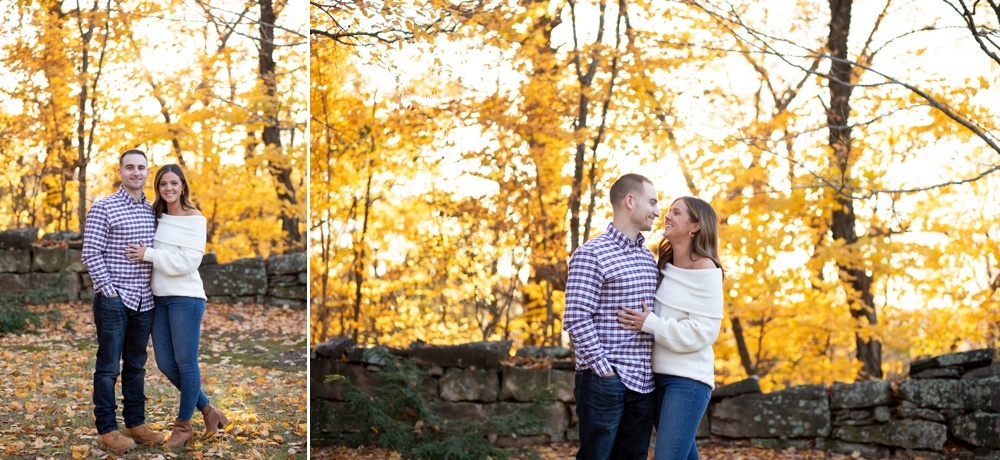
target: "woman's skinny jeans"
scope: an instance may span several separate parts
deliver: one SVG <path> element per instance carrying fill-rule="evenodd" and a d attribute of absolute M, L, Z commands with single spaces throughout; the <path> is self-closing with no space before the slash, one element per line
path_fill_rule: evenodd
<path fill-rule="evenodd" d="M 704 383 L 687 378 L 664 374 L 654 374 L 656 400 L 658 416 L 654 460 L 699 460 L 695 439 L 697 430 L 710 400 L 712 389 Z"/>
<path fill-rule="evenodd" d="M 154 296 L 152 339 L 156 363 L 158 368 L 181 393 L 177 420 L 186 421 L 191 419 L 195 408 L 200 409 L 208 405 L 209 401 L 201 388 L 201 378 L 198 360 L 201 322 L 204 315 L 206 304 L 204 299 L 180 296 Z"/>

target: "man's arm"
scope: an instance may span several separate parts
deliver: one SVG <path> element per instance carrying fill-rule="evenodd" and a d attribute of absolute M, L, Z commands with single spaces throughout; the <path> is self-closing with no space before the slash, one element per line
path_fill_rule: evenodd
<path fill-rule="evenodd" d="M 88 211 L 87 215 L 81 259 L 82 263 L 87 266 L 89 274 L 93 282 L 94 289 L 107 297 L 114 297 L 118 295 L 113 285 L 105 263 L 103 255 L 108 250 L 108 218 L 106 210 L 100 205 L 96 204 Z"/>
<path fill-rule="evenodd" d="M 598 262 L 594 254 L 581 248 L 576 251 L 570 260 L 565 295 L 566 302 L 563 327 L 570 335 L 577 353 L 577 360 L 600 376 L 607 376 L 613 373 L 613 369 L 607 359 L 605 352 L 597 334 L 593 319 L 593 315 L 598 308 L 602 283 Z"/>

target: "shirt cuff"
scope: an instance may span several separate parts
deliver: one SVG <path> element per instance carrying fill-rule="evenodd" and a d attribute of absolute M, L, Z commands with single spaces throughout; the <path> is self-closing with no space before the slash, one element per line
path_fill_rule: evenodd
<path fill-rule="evenodd" d="M 605 376 L 614 372 L 614 370 L 610 364 L 606 359 L 602 358 L 594 364 L 593 369 L 597 374 L 599 376 Z"/>

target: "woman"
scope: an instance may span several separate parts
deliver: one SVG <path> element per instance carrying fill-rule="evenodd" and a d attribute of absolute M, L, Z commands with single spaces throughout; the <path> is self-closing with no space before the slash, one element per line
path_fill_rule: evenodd
<path fill-rule="evenodd" d="M 617 315 L 622 328 L 653 334 L 655 342 L 652 359 L 657 407 L 655 459 L 699 459 L 695 436 L 714 387 L 714 355 L 712 346 L 719 333 L 723 316 L 722 280 L 724 275 L 718 255 L 717 215 L 707 202 L 693 197 L 683 197 L 674 201 L 664 219 L 664 240 L 660 243 L 657 263 L 660 273 L 654 300 L 655 313 L 648 310 L 644 303 L 642 312 L 623 307 Z"/>
<path fill-rule="evenodd" d="M 152 206 L 157 220 L 152 247 L 129 245 L 125 252 L 131 259 L 153 262 L 151 284 L 154 300 L 152 338 L 157 367 L 181 393 L 178 414 L 166 446 L 172 448 L 184 447 L 193 437 L 191 418 L 196 407 L 202 412 L 206 428 L 205 439 L 229 423 L 224 413 L 211 405 L 201 388 L 201 378 L 198 360 L 201 321 L 205 311 L 206 297 L 198 269 L 202 259 L 206 242 L 206 220 L 190 201 L 188 183 L 180 166 L 170 164 L 159 169 L 154 179 L 155 199 Z"/>

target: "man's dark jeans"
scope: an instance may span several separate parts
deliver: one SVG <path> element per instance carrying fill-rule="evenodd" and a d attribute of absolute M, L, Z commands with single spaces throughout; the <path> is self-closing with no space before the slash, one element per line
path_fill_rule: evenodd
<path fill-rule="evenodd" d="M 117 430 L 115 387 L 119 374 L 122 378 L 123 416 L 126 427 L 135 427 L 144 423 L 145 401 L 144 388 L 145 366 L 148 355 L 147 349 L 153 322 L 153 311 L 137 312 L 125 307 L 120 297 L 107 297 L 95 292 L 94 303 L 94 320 L 97 332 L 98 348 L 94 376 L 93 402 L 97 429 L 100 435 Z"/>
<path fill-rule="evenodd" d="M 577 460 L 644 460 L 648 458 L 648 451 L 653 425 L 655 402 L 653 393 L 643 394 L 627 389 L 617 375 L 601 377 L 588 370 L 576 372 L 574 394 L 576 399 L 579 428 L 580 447 L 577 453 Z"/>

